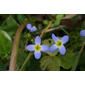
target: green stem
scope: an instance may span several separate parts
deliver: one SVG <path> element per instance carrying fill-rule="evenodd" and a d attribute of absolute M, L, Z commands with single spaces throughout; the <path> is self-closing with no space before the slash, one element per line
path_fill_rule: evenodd
<path fill-rule="evenodd" d="M 69 34 L 64 28 L 61 28 L 68 36 Z"/>
<path fill-rule="evenodd" d="M 34 53 L 29 53 L 29 54 L 25 60 L 21 68 L 20 67 L 20 71 L 23 70 L 24 67 L 30 58 L 33 54 Z"/>
<path fill-rule="evenodd" d="M 79 52 L 79 54 L 76 58 L 75 62 L 71 70 L 71 71 L 75 71 L 77 67 L 79 60 L 84 48 L 85 44 L 85 42 L 84 42 Z"/>

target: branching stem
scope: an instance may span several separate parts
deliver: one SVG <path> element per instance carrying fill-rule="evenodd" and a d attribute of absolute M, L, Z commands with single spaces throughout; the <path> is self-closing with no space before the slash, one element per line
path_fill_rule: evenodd
<path fill-rule="evenodd" d="M 33 54 L 33 52 L 29 53 L 29 54 L 26 58 L 21 68 L 19 69 L 22 70 L 23 70 L 24 67 L 30 58 Z M 40 36 L 42 39 L 43 36 L 50 27 L 52 23 L 53 22 L 50 22 L 47 27 L 43 30 Z"/>

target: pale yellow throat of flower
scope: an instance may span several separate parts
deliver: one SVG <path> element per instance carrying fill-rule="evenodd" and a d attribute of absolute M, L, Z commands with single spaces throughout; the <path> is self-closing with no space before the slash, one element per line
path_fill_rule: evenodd
<path fill-rule="evenodd" d="M 41 46 L 38 44 L 33 48 L 37 51 L 40 51 L 41 50 Z"/>
<path fill-rule="evenodd" d="M 59 39 L 56 43 L 57 48 L 58 47 L 62 47 L 63 44 L 61 40 L 60 42 Z"/>

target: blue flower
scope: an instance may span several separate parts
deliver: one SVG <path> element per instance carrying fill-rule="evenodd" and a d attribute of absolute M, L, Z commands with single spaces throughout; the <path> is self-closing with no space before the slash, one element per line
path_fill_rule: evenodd
<path fill-rule="evenodd" d="M 26 26 L 29 31 L 32 32 L 36 31 L 37 29 L 34 25 L 33 28 L 31 24 L 27 24 L 27 26 Z"/>
<path fill-rule="evenodd" d="M 53 34 L 52 33 L 52 38 L 55 43 L 56 44 L 53 44 L 50 48 L 50 52 L 53 52 L 57 50 L 58 48 L 61 55 L 64 55 L 66 53 L 66 49 L 64 45 L 65 44 L 68 42 L 69 38 L 70 37 L 66 35 L 64 36 L 60 39 Z"/>
<path fill-rule="evenodd" d="M 80 32 L 80 36 L 85 36 L 85 30 L 81 30 Z"/>
<path fill-rule="evenodd" d="M 41 40 L 40 36 L 37 36 L 35 39 L 35 45 L 33 45 L 31 44 L 26 47 L 27 50 L 30 51 L 34 51 L 34 55 L 36 59 L 39 59 L 41 56 L 41 51 L 43 51 L 44 52 L 49 50 L 49 46 L 47 45 L 39 45 L 41 44 Z"/>

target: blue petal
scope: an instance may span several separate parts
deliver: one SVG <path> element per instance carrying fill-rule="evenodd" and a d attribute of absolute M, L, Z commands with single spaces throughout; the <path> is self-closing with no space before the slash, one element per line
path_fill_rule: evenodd
<path fill-rule="evenodd" d="M 52 38 L 55 43 L 59 40 L 58 36 L 57 38 L 54 34 L 52 34 Z"/>
<path fill-rule="evenodd" d="M 32 29 L 31 27 L 31 32 L 33 32 L 37 30 L 36 26 L 35 28 L 34 26 Z"/>
<path fill-rule="evenodd" d="M 35 39 L 35 44 L 41 44 L 41 40 L 40 36 L 37 36 Z"/>
<path fill-rule="evenodd" d="M 32 26 L 31 24 L 27 24 L 27 26 L 26 26 L 28 30 L 31 30 Z"/>
<path fill-rule="evenodd" d="M 85 36 L 85 30 L 81 30 L 80 32 L 80 36 Z"/>
<path fill-rule="evenodd" d="M 56 51 L 58 47 L 56 47 L 56 44 L 52 45 L 50 48 L 50 52 L 52 52 Z"/>
<path fill-rule="evenodd" d="M 64 44 L 66 44 L 68 42 L 69 38 L 70 37 L 66 35 L 62 37 L 61 40 L 63 43 Z"/>
<path fill-rule="evenodd" d="M 41 55 L 41 52 L 40 51 L 36 51 L 35 50 L 34 55 L 36 59 L 40 59 Z"/>
<path fill-rule="evenodd" d="M 34 49 L 35 45 L 29 45 L 25 48 L 29 51 L 34 51 Z"/>
<path fill-rule="evenodd" d="M 64 55 L 66 52 L 66 48 L 63 46 L 59 48 L 59 51 L 61 55 Z"/>
<path fill-rule="evenodd" d="M 48 51 L 49 50 L 49 46 L 47 45 L 41 45 L 41 51 Z"/>

